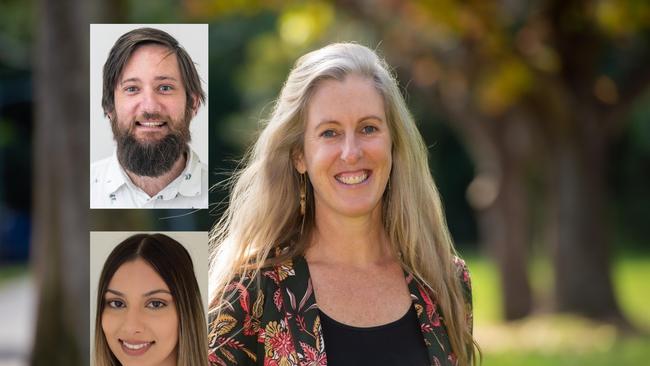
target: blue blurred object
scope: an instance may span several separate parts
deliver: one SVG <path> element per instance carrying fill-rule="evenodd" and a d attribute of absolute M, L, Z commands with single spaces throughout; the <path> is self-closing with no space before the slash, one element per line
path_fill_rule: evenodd
<path fill-rule="evenodd" d="M 0 264 L 11 262 L 23 262 L 27 261 L 29 254 L 29 247 L 31 227 L 31 222 L 29 212 L 25 211 L 16 211 L 3 206 L 0 210 L 0 216 L 2 219 L 0 223 Z"/>
<path fill-rule="evenodd" d="M 32 80 L 30 71 L 10 70 L 4 69 L 0 76 L 0 264 L 12 262 L 27 262 L 29 255 L 29 250 L 31 223 L 32 191 L 32 147 L 31 140 L 33 120 L 32 101 Z"/>

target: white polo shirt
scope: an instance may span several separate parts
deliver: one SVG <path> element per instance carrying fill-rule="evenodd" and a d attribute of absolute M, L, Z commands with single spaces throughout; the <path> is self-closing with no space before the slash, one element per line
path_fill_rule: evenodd
<path fill-rule="evenodd" d="M 107 208 L 154 208 L 199 209 L 208 207 L 208 177 L 207 166 L 199 161 L 198 155 L 190 149 L 190 156 L 182 173 L 157 194 L 151 197 L 133 183 L 118 161 L 116 152 L 110 157 L 91 164 L 90 181 L 90 209 Z"/>

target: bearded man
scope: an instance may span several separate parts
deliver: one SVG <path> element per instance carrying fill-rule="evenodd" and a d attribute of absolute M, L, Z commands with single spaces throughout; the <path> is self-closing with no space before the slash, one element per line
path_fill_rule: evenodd
<path fill-rule="evenodd" d="M 189 124 L 206 98 L 197 70 L 189 55 L 172 36 L 162 30 L 150 28 L 139 28 L 122 35 L 113 46 L 103 69 L 103 88 L 102 105 L 105 116 L 109 118 L 117 149 L 113 156 L 91 164 L 91 208 L 207 208 L 208 187 L 207 166 L 199 161 L 197 154 L 189 147 L 190 137 Z"/>

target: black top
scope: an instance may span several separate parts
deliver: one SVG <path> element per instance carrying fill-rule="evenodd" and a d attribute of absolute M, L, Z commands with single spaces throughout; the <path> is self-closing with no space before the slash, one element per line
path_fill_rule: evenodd
<path fill-rule="evenodd" d="M 423 366 L 430 365 L 429 357 L 420 328 L 415 308 L 411 306 L 410 310 L 400 319 L 384 325 L 371 327 L 355 327 L 340 323 L 320 311 L 320 316 L 327 359 L 329 366 L 375 365 L 386 366 Z"/>

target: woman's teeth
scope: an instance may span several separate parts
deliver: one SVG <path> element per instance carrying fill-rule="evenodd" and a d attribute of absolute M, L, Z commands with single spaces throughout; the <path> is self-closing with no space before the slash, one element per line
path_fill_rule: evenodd
<path fill-rule="evenodd" d="M 358 184 L 363 182 L 367 179 L 368 175 L 368 173 L 364 172 L 364 173 L 356 175 L 338 175 L 335 177 L 337 181 L 347 185 L 353 185 Z"/>
<path fill-rule="evenodd" d="M 127 348 L 134 350 L 138 350 L 143 348 L 150 344 L 150 342 L 136 344 L 132 344 L 125 342 L 127 341 L 122 341 L 122 344 Z"/>

